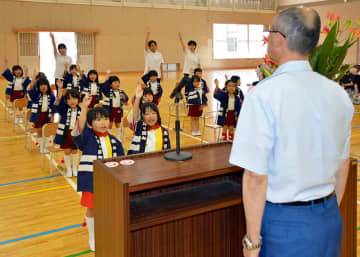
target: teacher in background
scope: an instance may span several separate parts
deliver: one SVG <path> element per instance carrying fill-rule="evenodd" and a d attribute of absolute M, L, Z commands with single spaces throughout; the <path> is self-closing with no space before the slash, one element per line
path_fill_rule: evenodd
<path fill-rule="evenodd" d="M 339 207 L 344 191 L 348 173 L 351 129 L 351 122 L 353 115 L 353 105 L 344 90 L 336 83 L 313 71 L 308 61 L 308 57 L 318 43 L 321 23 L 318 13 L 312 9 L 300 7 L 286 9 L 275 17 L 270 31 L 268 49 L 271 58 L 280 65 L 272 76 L 262 81 L 249 93 L 241 110 L 230 159 L 230 163 L 245 168 L 243 179 L 243 198 L 246 220 L 246 235 L 243 240 L 245 257 L 339 257 L 341 253 L 343 225 Z"/>
<path fill-rule="evenodd" d="M 64 75 L 68 68 L 72 63 L 72 58 L 69 56 L 67 56 L 67 49 L 65 44 L 61 43 L 56 47 L 56 44 L 54 34 L 50 31 L 50 35 L 52 42 L 56 66 L 55 67 L 55 71 L 54 75 L 55 79 L 55 85 L 57 85 L 56 81 L 59 79 L 63 79 Z"/>

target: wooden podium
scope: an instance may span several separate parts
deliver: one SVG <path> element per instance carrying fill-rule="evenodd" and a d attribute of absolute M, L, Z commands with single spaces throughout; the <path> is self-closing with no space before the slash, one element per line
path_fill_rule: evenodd
<path fill-rule="evenodd" d="M 230 165 L 228 161 L 231 149 L 231 143 L 218 143 L 184 148 L 193 154 L 193 159 L 182 162 L 165 161 L 163 152 L 136 155 L 94 162 L 95 220 L 95 227 L 96 257 L 237 257 L 242 256 L 242 249 L 241 240 L 245 232 L 245 221 L 241 195 L 241 185 L 243 169 Z M 350 235 L 344 246 L 342 257 L 351 257 L 356 256 L 356 181 L 354 178 L 355 194 L 351 197 L 354 201 L 348 197 L 348 188 L 343 202 L 346 206 L 345 215 L 345 231 Z M 103 163 L 111 161 L 119 161 L 123 159 L 130 159 L 135 160 L 135 164 L 128 166 L 108 167 Z M 349 180 L 356 175 L 356 163 L 352 162 Z"/>

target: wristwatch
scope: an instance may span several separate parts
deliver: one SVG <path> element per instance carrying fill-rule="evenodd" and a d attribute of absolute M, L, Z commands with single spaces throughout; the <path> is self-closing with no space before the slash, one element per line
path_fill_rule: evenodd
<path fill-rule="evenodd" d="M 243 243 L 243 247 L 248 250 L 255 250 L 261 248 L 262 244 L 262 238 L 260 235 L 260 238 L 259 243 L 255 244 L 252 242 L 250 240 L 247 235 L 245 235 L 242 242 Z"/>

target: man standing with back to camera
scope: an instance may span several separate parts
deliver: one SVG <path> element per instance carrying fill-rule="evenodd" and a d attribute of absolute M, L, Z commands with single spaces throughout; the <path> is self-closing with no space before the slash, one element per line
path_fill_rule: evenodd
<path fill-rule="evenodd" d="M 243 197 L 246 220 L 246 235 L 243 240 L 245 257 L 339 257 L 342 243 L 343 225 L 339 205 L 343 196 L 348 173 L 351 130 L 351 122 L 353 115 L 353 106 L 346 92 L 336 83 L 312 71 L 308 57 L 318 43 L 320 30 L 320 17 L 316 11 L 310 8 L 298 7 L 284 10 L 275 17 L 269 34 L 268 52 L 271 58 L 280 65 L 271 77 L 262 81 L 248 94 L 240 114 L 230 159 L 230 163 L 245 168 L 243 180 Z"/>

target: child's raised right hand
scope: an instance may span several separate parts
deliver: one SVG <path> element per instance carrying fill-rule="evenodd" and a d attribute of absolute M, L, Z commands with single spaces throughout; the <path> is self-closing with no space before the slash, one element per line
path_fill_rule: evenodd
<path fill-rule="evenodd" d="M 148 25 L 145 29 L 146 34 L 147 33 L 150 33 L 151 31 L 151 29 Z"/>
<path fill-rule="evenodd" d="M 59 90 L 63 88 L 63 80 L 61 79 L 57 79 L 56 81 L 56 85 L 57 85 Z"/>
<path fill-rule="evenodd" d="M 219 86 L 219 80 L 217 79 L 215 79 L 214 82 L 216 86 L 217 89 Z"/>
<path fill-rule="evenodd" d="M 136 98 L 141 98 L 143 95 L 143 90 L 140 82 L 137 82 L 136 91 Z"/>
<path fill-rule="evenodd" d="M 82 104 L 83 106 L 87 107 L 91 104 L 92 98 L 92 96 L 88 93 L 86 93 L 83 99 Z"/>
<path fill-rule="evenodd" d="M 37 71 L 35 67 L 33 71 L 33 76 L 32 78 L 34 81 L 37 75 Z"/>
<path fill-rule="evenodd" d="M 50 37 L 53 38 L 54 38 L 54 35 L 51 31 L 50 33 Z"/>

